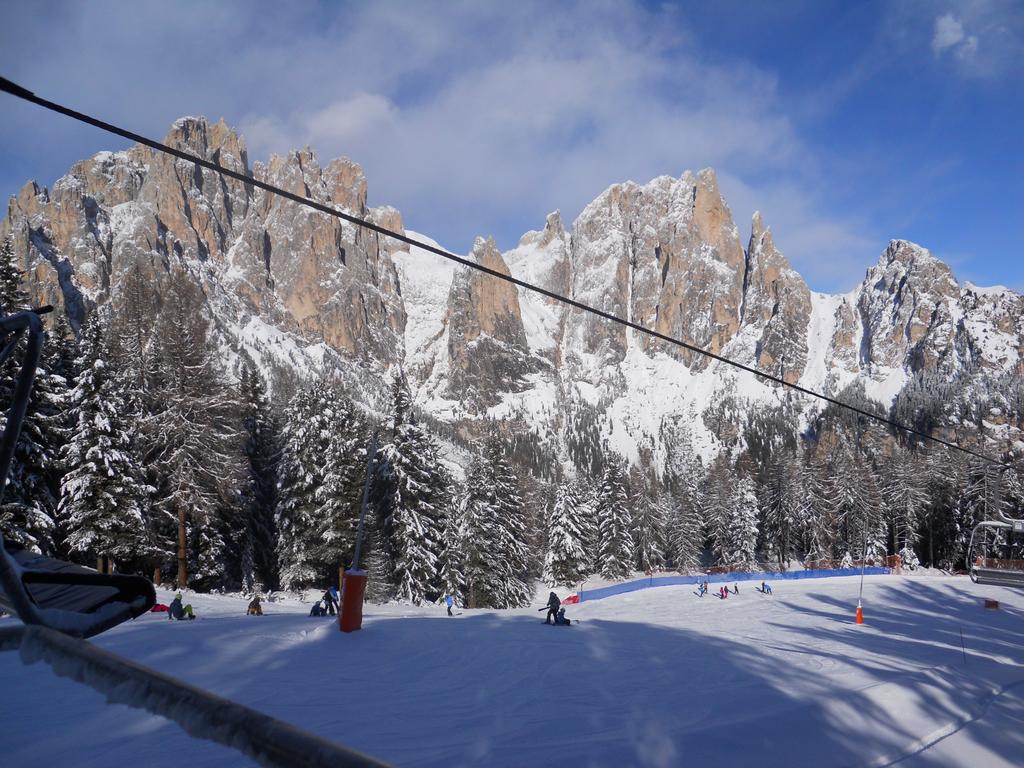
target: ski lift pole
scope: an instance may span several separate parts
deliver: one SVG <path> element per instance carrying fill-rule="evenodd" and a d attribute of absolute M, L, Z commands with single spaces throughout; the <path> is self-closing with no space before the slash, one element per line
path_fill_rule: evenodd
<path fill-rule="evenodd" d="M 370 483 L 374 461 L 377 453 L 378 433 L 374 431 L 368 452 L 366 476 L 364 482 L 359 522 L 357 528 L 355 549 L 351 566 L 342 573 L 341 586 L 341 604 L 339 612 L 339 629 L 343 632 L 351 632 L 361 629 L 362 608 L 367 578 L 366 572 L 360 569 L 359 565 Z"/>

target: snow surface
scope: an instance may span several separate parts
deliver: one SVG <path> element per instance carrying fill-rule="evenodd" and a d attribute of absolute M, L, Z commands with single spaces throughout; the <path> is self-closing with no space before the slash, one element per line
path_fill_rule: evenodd
<path fill-rule="evenodd" d="M 569 628 L 542 626 L 537 610 L 469 611 L 448 619 L 442 607 L 368 606 L 362 632 L 343 636 L 332 621 L 308 618 L 303 603 L 265 603 L 266 617 L 245 617 L 245 601 L 235 597 L 187 595 L 201 618 L 194 622 L 168 622 L 162 614 L 150 614 L 95 639 L 101 646 L 398 765 L 789 766 L 891 765 L 991 767 L 1018 765 L 1024 744 L 1024 652 L 1019 641 L 1024 618 L 1024 592 L 973 585 L 966 577 L 888 576 L 865 579 L 865 626 L 852 624 L 859 579 L 843 578 L 775 583 L 775 596 L 762 596 L 746 583 L 730 599 L 698 598 L 689 587 L 662 587 L 576 606 L 566 612 L 580 622 Z M 89 689 L 56 677 L 44 665 L 22 666 L 16 653 L 0 654 L 4 766 L 221 766 L 249 764 L 228 749 L 186 737 L 176 725 L 122 706 L 107 706 Z M 982 597 L 998 598 L 1001 610 L 984 610 Z"/>

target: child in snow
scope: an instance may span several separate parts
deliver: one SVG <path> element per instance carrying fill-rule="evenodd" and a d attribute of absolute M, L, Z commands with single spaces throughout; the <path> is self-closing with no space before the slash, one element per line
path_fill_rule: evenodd
<path fill-rule="evenodd" d="M 560 606 L 560 600 L 554 592 L 551 592 L 546 607 L 548 611 L 545 621 L 546 624 L 551 624 L 557 617 L 557 613 Z"/>
<path fill-rule="evenodd" d="M 565 608 L 559 608 L 558 612 L 555 618 L 555 624 L 562 625 L 571 625 L 571 621 L 565 617 Z"/>
<path fill-rule="evenodd" d="M 450 595 L 446 595 L 445 600 L 447 607 L 447 616 L 453 616 L 453 610 L 454 600 L 453 596 L 449 594 Z"/>
<path fill-rule="evenodd" d="M 247 615 L 251 615 L 262 616 L 263 614 L 259 595 L 257 593 L 247 607 Z"/>
<path fill-rule="evenodd" d="M 762 592 L 766 594 L 772 594 L 772 589 L 770 585 L 769 586 L 766 582 L 762 582 Z"/>
<path fill-rule="evenodd" d="M 327 615 L 327 611 L 324 606 L 322 601 L 318 600 L 313 605 L 310 612 L 310 617 L 321 617 Z"/>
<path fill-rule="evenodd" d="M 182 595 L 178 592 L 168 608 L 168 618 L 178 620 L 195 620 L 195 616 L 191 604 L 182 605 Z"/>
<path fill-rule="evenodd" d="M 733 594 L 738 594 L 738 585 L 734 584 L 733 590 Z"/>

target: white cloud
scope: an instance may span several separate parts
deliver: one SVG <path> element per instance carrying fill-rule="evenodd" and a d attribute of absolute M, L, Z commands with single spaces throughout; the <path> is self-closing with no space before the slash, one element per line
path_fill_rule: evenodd
<path fill-rule="evenodd" d="M 932 48 L 935 54 L 939 55 L 945 50 L 953 47 L 964 40 L 965 36 L 962 24 L 954 15 L 950 13 L 936 18 L 934 35 L 932 41 Z"/>
<path fill-rule="evenodd" d="M 775 75 L 736 60 L 714 63 L 695 45 L 682 17 L 669 7 L 620 2 L 482 4 L 468 1 L 448 4 L 392 3 L 313 5 L 196 4 L 170 9 L 163 3 L 133 3 L 93 13 L 74 3 L 46 22 L 28 10 L 21 12 L 17 34 L 0 32 L 0 64 L 40 92 L 158 136 L 182 113 L 222 117 L 244 132 L 253 161 L 309 144 L 323 160 L 345 154 L 364 165 L 372 204 L 395 204 L 411 227 L 465 251 L 476 234 L 494 234 L 506 248 L 558 207 L 570 218 L 611 183 L 712 166 L 757 194 L 730 201 L 742 228 L 755 208 L 772 210 L 777 238 L 797 265 L 811 264 L 824 239 L 795 233 L 828 232 L 839 242 L 856 243 L 855 222 L 792 190 L 817 188 L 826 157 L 804 143 L 779 95 Z M 78 156 L 52 161 L 55 175 L 110 141 L 91 132 L 55 143 Z M 0 127 L 0 138 L 35 136 L 36 115 Z M 864 270 L 862 264 L 823 277 L 816 287 L 844 285 Z M 45 36 L 50 41 L 48 57 L 35 57 L 29 41 Z M 791 191 L 767 201 L 756 195 L 772 195 L 784 185 Z M 755 183 L 755 177 L 776 177 L 776 184 Z"/>

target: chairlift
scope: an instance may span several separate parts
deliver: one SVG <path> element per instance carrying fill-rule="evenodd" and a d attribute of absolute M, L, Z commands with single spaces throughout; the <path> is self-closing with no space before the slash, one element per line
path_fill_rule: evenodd
<path fill-rule="evenodd" d="M 155 603 L 155 591 L 151 582 L 143 577 L 100 573 L 85 567 L 42 556 L 4 539 L 0 532 L 0 608 L 18 616 L 24 624 L 42 626 L 76 637 L 90 637 L 149 611 Z M 20 312 L 0 319 L 0 366 L 12 355 L 26 330 L 28 335 L 24 356 L 0 444 L 0 497 L 4 489 L 14 450 L 24 422 L 43 342 L 43 324 L 40 316 L 53 310 L 48 307 Z"/>
<path fill-rule="evenodd" d="M 1006 551 L 1006 558 L 991 558 L 975 555 L 975 540 L 982 529 L 992 530 L 997 534 L 1004 531 L 1019 535 L 1024 535 L 1024 520 L 1011 518 L 1000 512 L 998 520 L 988 520 L 977 523 L 972 532 L 968 549 L 968 571 L 973 582 L 985 585 L 1017 587 L 1024 587 L 1024 560 L 1010 560 L 1010 540 L 1001 545 Z"/>

